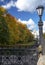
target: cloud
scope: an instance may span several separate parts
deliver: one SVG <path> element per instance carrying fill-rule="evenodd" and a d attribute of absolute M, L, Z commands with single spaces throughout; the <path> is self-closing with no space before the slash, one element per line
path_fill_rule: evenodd
<path fill-rule="evenodd" d="M 39 39 L 39 28 L 37 31 L 35 27 L 34 29 L 34 31 L 33 29 L 32 34 L 36 35 L 35 36 L 36 39 L 37 37 L 37 35 Z M 45 33 L 45 21 L 43 21 L 43 33 Z M 37 26 L 36 25 L 36 27 L 37 27 Z"/>
<path fill-rule="evenodd" d="M 4 2 L 4 0 L 0 0 L 2 2 Z"/>
<path fill-rule="evenodd" d="M 11 7 L 15 7 L 15 2 L 12 0 L 10 1 L 6 4 L 1 6 L 7 9 L 10 9 Z"/>
<path fill-rule="evenodd" d="M 36 25 L 32 19 L 27 20 L 29 21 L 24 20 L 26 21 L 23 20 L 23 22 L 20 18 L 18 21 L 20 21 L 22 23 L 27 25 L 28 29 L 33 30 L 36 26 Z"/>
<path fill-rule="evenodd" d="M 1 6 L 7 9 L 12 8 L 10 7 L 14 7 L 18 8 L 18 11 L 25 11 L 34 12 L 39 5 L 41 5 L 45 6 L 45 0 L 15 0 L 17 1 L 12 0 L 10 1 L 6 4 Z M 0 0 L 3 1 L 5 0 Z"/>
<path fill-rule="evenodd" d="M 38 37 L 39 39 L 39 30 L 35 30 L 35 28 L 32 33 L 33 35 L 34 33 L 35 37 L 36 39 Z"/>
<path fill-rule="evenodd" d="M 37 25 L 32 19 L 27 20 L 29 21 L 18 19 L 18 22 L 20 22 L 27 25 L 28 28 L 32 33 L 33 34 L 35 35 L 35 39 L 39 34 L 39 31 L 37 29 L 36 31 Z"/>
<path fill-rule="evenodd" d="M 23 21 L 20 19 L 18 19 L 18 21 L 24 24 L 26 24 L 29 30 L 32 30 L 32 34 L 36 35 L 35 36 L 35 39 L 39 34 L 39 28 L 37 31 L 37 27 L 38 25 L 31 19 L 30 18 L 27 22 L 26 20 L 24 21 L 23 19 Z M 43 33 L 45 33 L 45 21 L 43 21 Z"/>
<path fill-rule="evenodd" d="M 32 31 L 32 34 L 34 34 L 35 35 L 35 38 L 38 36 L 39 36 L 39 29 L 37 31 L 36 28 Z M 43 33 L 45 33 L 45 21 L 43 21 Z M 37 26 L 36 27 L 37 27 Z M 38 37 L 39 38 L 39 37 Z"/>
<path fill-rule="evenodd" d="M 45 3 L 45 0 L 17 0 L 15 3 L 15 5 L 18 9 L 18 11 L 25 11 L 34 12 L 39 5 L 43 5 L 44 7 Z"/>

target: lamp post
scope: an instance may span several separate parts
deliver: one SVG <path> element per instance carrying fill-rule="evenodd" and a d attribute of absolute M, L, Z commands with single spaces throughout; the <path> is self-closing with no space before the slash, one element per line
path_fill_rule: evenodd
<path fill-rule="evenodd" d="M 44 10 L 44 7 L 42 6 L 37 7 L 37 13 L 38 13 L 40 20 L 39 20 L 38 25 L 39 26 L 39 45 L 41 45 L 41 50 L 39 52 L 41 52 L 42 53 L 43 36 L 42 36 L 43 35 L 43 22 L 42 21 L 43 10 Z M 40 47 L 40 46 L 39 47 Z"/>

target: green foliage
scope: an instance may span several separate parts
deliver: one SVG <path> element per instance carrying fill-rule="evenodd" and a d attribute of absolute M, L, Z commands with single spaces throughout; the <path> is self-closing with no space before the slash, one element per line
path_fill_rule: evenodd
<path fill-rule="evenodd" d="M 30 32 L 30 29 L 29 31 L 26 25 L 19 22 L 18 21 L 18 20 L 9 14 L 8 14 L 6 10 L 2 8 L 0 8 L 0 44 L 7 45 L 13 45 L 17 44 L 21 43 L 19 44 L 24 43 L 24 44 L 32 42 L 34 38 L 33 34 Z M 6 13 L 5 17 L 4 14 L 4 13 Z M 2 13 L 3 13 L 3 14 L 2 15 Z"/>
<path fill-rule="evenodd" d="M 7 44 L 8 43 L 9 35 L 8 28 L 4 17 L 0 14 L 0 43 L 3 44 Z"/>

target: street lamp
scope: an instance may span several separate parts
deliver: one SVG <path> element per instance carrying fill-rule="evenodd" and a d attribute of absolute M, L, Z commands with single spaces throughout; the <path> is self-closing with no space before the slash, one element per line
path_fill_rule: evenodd
<path fill-rule="evenodd" d="M 43 43 L 43 25 L 42 18 L 44 7 L 42 6 L 38 6 L 37 8 L 37 12 L 39 16 L 40 19 L 38 23 L 39 29 L 39 45 L 42 45 Z"/>
<path fill-rule="evenodd" d="M 43 14 L 44 7 L 42 6 L 38 6 L 37 8 L 37 12 L 40 18 L 40 21 Z"/>
<path fill-rule="evenodd" d="M 41 16 L 42 16 L 44 7 L 42 6 L 38 6 L 37 9 L 38 15 Z"/>

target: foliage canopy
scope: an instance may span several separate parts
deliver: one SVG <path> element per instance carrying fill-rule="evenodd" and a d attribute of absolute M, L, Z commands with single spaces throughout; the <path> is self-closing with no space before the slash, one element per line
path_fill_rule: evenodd
<path fill-rule="evenodd" d="M 0 44 L 5 45 L 7 44 L 8 45 L 12 44 L 10 45 L 14 44 L 13 45 L 15 44 L 22 43 L 28 43 L 33 41 L 34 37 L 33 35 L 27 27 L 26 25 L 19 22 L 18 21 L 18 20 L 8 13 L 4 8 L 0 7 Z"/>

